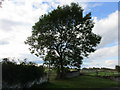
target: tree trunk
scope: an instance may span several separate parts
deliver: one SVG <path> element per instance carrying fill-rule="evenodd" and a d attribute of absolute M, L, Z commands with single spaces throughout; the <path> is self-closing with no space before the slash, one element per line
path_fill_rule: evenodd
<path fill-rule="evenodd" d="M 63 79 L 64 77 L 64 72 L 63 61 L 64 60 L 60 59 L 60 67 L 58 67 L 57 74 L 57 79 Z"/>
<path fill-rule="evenodd" d="M 63 61 L 62 58 L 60 62 L 61 66 L 60 78 L 64 78 L 64 69 L 63 65 Z"/>
<path fill-rule="evenodd" d="M 57 70 L 57 74 L 56 79 L 59 79 L 60 77 L 60 67 L 58 65 Z"/>

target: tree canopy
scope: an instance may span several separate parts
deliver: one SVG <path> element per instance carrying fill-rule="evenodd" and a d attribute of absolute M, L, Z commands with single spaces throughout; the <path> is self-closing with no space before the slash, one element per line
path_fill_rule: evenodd
<path fill-rule="evenodd" d="M 88 56 L 90 53 L 95 51 L 96 49 L 95 47 L 100 43 L 101 37 L 102 36 L 97 35 L 92 32 L 92 28 L 94 27 L 94 23 L 91 16 L 91 13 L 89 13 L 84 16 L 82 7 L 75 3 L 71 3 L 71 5 L 58 6 L 57 9 L 55 9 L 47 14 L 42 15 L 32 28 L 32 35 L 26 39 L 25 43 L 30 45 L 30 51 L 37 56 L 45 55 L 45 59 L 43 59 L 47 62 L 48 60 L 50 64 L 54 66 L 58 69 L 58 72 L 63 73 L 64 71 L 64 67 L 69 66 L 74 66 L 80 68 L 81 63 L 82 65 L 82 60 L 83 58 Z"/>

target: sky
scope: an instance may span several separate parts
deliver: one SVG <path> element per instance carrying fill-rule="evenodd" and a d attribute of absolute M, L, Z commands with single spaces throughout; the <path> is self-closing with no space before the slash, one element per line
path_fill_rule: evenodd
<path fill-rule="evenodd" d="M 84 15 L 91 11 L 92 15 L 92 18 L 95 23 L 95 25 L 93 29 L 93 32 L 102 36 L 102 38 L 101 43 L 97 46 L 97 50 L 93 53 L 90 54 L 89 57 L 84 59 L 83 62 L 82 67 L 98 67 L 115 68 L 115 64 L 116 66 L 118 63 L 118 16 L 118 2 L 113 2 L 110 0 L 111 2 L 97 2 L 96 0 L 90 1 L 92 0 L 85 0 L 83 1 L 85 2 L 80 2 L 80 0 L 5 0 L 4 1 L 2 4 L 2 8 L 0 8 L 0 59 L 8 57 L 18 59 L 18 58 L 22 60 L 22 59 L 26 58 L 30 61 L 37 62 L 35 63 L 41 64 L 43 63 L 42 59 L 30 54 L 29 47 L 29 46 L 24 44 L 24 41 L 28 38 L 26 37 L 31 36 L 32 26 L 38 21 L 40 16 L 53 10 L 54 8 L 55 10 L 59 4 L 60 6 L 68 4 L 68 5 L 72 2 L 77 2 L 84 10 Z"/>

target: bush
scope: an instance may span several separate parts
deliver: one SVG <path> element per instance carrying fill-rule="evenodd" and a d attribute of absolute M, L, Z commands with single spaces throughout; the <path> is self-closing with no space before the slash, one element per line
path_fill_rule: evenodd
<path fill-rule="evenodd" d="M 19 64 L 17 64 L 17 63 L 13 61 L 9 61 L 9 59 L 5 58 L 4 58 L 2 62 L 2 77 L 3 75 L 2 79 L 4 79 L 1 81 L 6 82 L 9 84 L 18 84 L 16 83 L 24 84 L 30 81 L 32 81 L 36 79 L 38 79 L 44 75 L 44 70 L 43 66 L 37 66 L 33 63 L 31 62 L 25 63 L 27 62 L 22 62 Z"/>
<path fill-rule="evenodd" d="M 120 66 L 118 65 L 116 65 L 115 68 L 119 73 L 120 71 Z"/>

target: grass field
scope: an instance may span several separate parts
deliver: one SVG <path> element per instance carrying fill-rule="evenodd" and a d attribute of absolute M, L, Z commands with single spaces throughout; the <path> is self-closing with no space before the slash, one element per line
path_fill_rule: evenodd
<path fill-rule="evenodd" d="M 40 87 L 47 88 L 107 88 L 114 87 L 118 87 L 118 82 L 106 79 L 94 77 L 88 76 L 77 76 L 79 77 L 69 78 L 71 79 L 59 80 L 51 80 L 50 82 L 43 85 Z M 33 86 L 39 88 L 40 88 L 39 84 L 38 86 Z"/>
<path fill-rule="evenodd" d="M 98 71 L 98 76 L 115 76 L 120 75 L 120 73 L 116 72 L 106 72 L 100 71 L 99 73 Z M 87 75 L 96 76 L 96 72 L 81 72 Z"/>
<path fill-rule="evenodd" d="M 118 82 L 116 81 L 111 80 L 97 77 L 83 75 L 76 77 L 68 79 L 60 80 L 55 80 L 54 77 L 55 79 L 55 74 L 51 74 L 50 81 L 49 83 L 44 84 L 40 86 L 38 85 L 33 87 L 40 88 L 40 87 L 47 88 L 103 88 L 118 87 L 119 86 L 120 87 L 118 84 Z"/>

